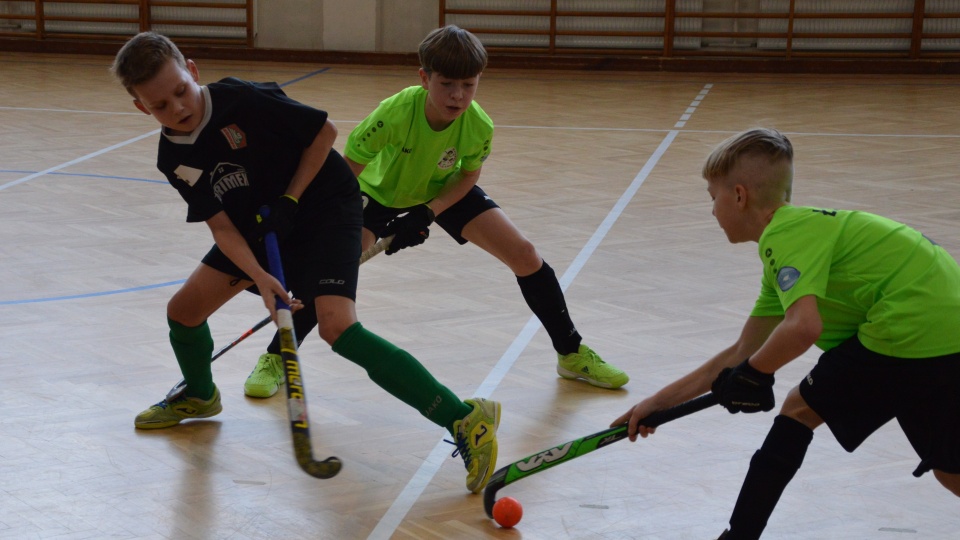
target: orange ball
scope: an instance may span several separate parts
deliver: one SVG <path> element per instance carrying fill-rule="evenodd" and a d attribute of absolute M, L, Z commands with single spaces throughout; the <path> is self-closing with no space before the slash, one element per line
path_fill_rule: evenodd
<path fill-rule="evenodd" d="M 522 507 L 519 501 L 511 497 L 502 497 L 494 504 L 493 511 L 494 520 L 503 528 L 512 528 L 521 520 L 523 511 Z"/>

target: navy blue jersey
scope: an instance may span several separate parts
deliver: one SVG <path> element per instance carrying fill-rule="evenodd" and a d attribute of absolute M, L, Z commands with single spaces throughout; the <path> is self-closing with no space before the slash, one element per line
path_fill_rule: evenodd
<path fill-rule="evenodd" d="M 273 203 L 284 194 L 305 149 L 312 143 L 327 119 L 327 112 L 301 104 L 288 97 L 276 83 L 255 83 L 233 78 L 227 78 L 202 88 L 205 101 L 204 117 L 197 129 L 188 135 L 172 135 L 165 129 L 159 143 L 158 168 L 188 204 L 187 222 L 204 222 L 223 210 L 249 243 L 253 240 L 257 212 L 261 206 Z M 328 200 L 348 192 L 356 180 L 337 151 L 331 151 L 326 163 L 300 198 L 297 222 L 304 222 L 321 209 Z"/>

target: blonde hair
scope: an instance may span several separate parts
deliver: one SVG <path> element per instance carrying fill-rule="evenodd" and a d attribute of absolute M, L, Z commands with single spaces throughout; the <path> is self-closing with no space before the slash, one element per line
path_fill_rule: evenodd
<path fill-rule="evenodd" d="M 487 54 L 485 48 L 477 37 L 468 31 L 453 25 L 447 25 L 430 32 L 419 45 L 418 54 L 421 66 L 427 74 L 437 73 L 451 79 L 466 79 L 479 75 L 487 65 Z"/>
<path fill-rule="evenodd" d="M 754 174 L 744 180 L 747 185 L 757 193 L 764 204 L 777 204 L 790 201 L 792 193 L 793 165 L 794 150 L 790 140 L 778 130 L 770 128 L 754 128 L 730 137 L 718 145 L 711 153 L 703 166 L 702 177 L 711 182 L 729 178 L 729 174 L 746 157 L 758 158 L 767 165 L 763 174 Z"/>
<path fill-rule="evenodd" d="M 154 77 L 171 58 L 181 67 L 186 69 L 186 60 L 175 44 L 168 38 L 154 32 L 142 32 L 133 37 L 124 44 L 118 52 L 110 69 L 113 74 L 130 94 L 136 97 L 133 91 L 133 87 L 148 81 Z"/>

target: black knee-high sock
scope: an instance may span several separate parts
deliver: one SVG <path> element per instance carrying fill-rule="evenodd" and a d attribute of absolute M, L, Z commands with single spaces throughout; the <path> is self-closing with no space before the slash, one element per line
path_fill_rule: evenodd
<path fill-rule="evenodd" d="M 517 278 L 522 294 L 527 304 L 543 325 L 551 339 L 554 349 L 562 355 L 578 352 L 581 339 L 568 313 L 563 293 L 554 271 L 544 260 L 541 268 L 531 275 Z"/>
<path fill-rule="evenodd" d="M 725 540 L 755 540 L 759 538 L 784 490 L 801 465 L 808 447 L 813 437 L 813 430 L 788 416 L 778 415 L 775 420 L 761 448 L 754 454 L 730 520 L 730 530 Z"/>
<path fill-rule="evenodd" d="M 303 341 L 314 329 L 318 325 L 316 310 L 316 305 L 314 301 L 304 302 L 304 307 L 293 314 L 294 331 L 299 346 Z M 267 352 L 273 354 L 280 355 L 280 347 L 279 332 L 277 332 L 267 348 Z"/>

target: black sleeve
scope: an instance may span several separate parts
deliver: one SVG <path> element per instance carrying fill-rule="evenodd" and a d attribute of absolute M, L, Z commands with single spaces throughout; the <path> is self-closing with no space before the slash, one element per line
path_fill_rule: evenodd
<path fill-rule="evenodd" d="M 301 103 L 287 96 L 275 82 L 267 83 L 249 83 L 251 90 L 252 106 L 256 107 L 260 116 L 276 130 L 293 140 L 299 147 L 304 148 L 312 144 L 317 135 L 325 123 L 328 116 L 327 112 Z"/>

